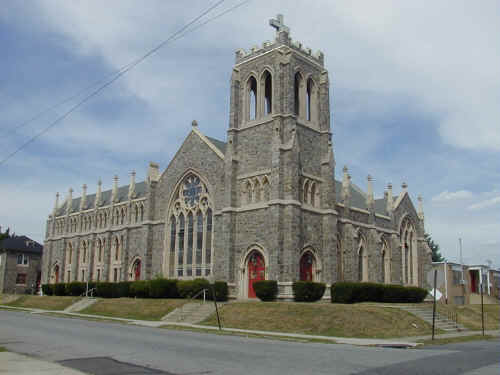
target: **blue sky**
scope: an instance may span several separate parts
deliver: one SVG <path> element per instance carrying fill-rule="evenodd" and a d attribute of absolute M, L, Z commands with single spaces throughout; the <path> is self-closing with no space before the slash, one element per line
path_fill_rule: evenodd
<path fill-rule="evenodd" d="M 375 195 L 382 196 L 387 183 L 392 181 L 396 194 L 404 180 L 415 203 L 417 194 L 423 195 L 427 230 L 450 261 L 458 260 L 458 237 L 463 238 L 465 262 L 485 263 L 488 259 L 500 267 L 500 4 L 496 1 L 424 1 L 416 2 L 386 1 L 253 1 L 165 47 L 0 167 L 2 207 L 0 211 L 0 225 L 43 242 L 46 219 L 54 204 L 56 191 L 65 195 L 71 186 L 78 196 L 85 182 L 94 193 L 99 177 L 109 189 L 116 173 L 122 184 L 128 183 L 130 171 L 136 169 L 139 181 L 144 178 L 149 160 L 158 162 L 163 171 L 189 131 L 192 119 L 196 119 L 203 134 L 224 140 L 228 123 L 229 81 L 236 48 L 248 49 L 275 36 L 267 21 L 278 13 L 284 13 L 292 38 L 315 50 L 323 51 L 331 82 L 331 102 L 337 179 L 346 164 L 356 184 L 365 189 L 367 174 L 374 176 Z M 0 9 L 0 43 L 3 47 L 0 62 L 0 160 L 60 115 L 72 102 L 17 130 L 12 129 L 45 108 L 103 78 L 145 53 L 216 1 L 105 1 L 39 1 L 23 2 L 5 0 Z M 233 6 L 238 1 L 226 0 L 213 14 Z"/>

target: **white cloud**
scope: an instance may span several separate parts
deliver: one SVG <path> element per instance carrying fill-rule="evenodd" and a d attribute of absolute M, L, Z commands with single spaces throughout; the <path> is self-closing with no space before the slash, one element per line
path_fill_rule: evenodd
<path fill-rule="evenodd" d="M 462 190 L 454 192 L 450 192 L 446 190 L 439 194 L 433 197 L 432 196 L 432 201 L 437 202 L 441 202 L 464 199 L 472 198 L 473 197 L 473 193 L 469 191 L 465 190 Z"/>
<path fill-rule="evenodd" d="M 480 210 L 482 209 L 491 207 L 495 205 L 500 204 L 500 196 L 485 200 L 478 203 L 468 206 L 468 209 L 473 210 Z"/>

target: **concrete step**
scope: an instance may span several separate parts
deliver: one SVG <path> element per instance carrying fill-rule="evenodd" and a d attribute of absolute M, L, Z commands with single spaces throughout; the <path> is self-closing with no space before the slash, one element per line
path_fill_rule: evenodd
<path fill-rule="evenodd" d="M 96 302 L 97 302 L 97 298 L 88 298 L 86 297 L 77 302 L 63 310 L 66 312 L 77 312 L 82 310 L 90 306 Z"/>
<path fill-rule="evenodd" d="M 163 321 L 168 322 L 178 322 L 193 323 L 197 323 L 205 319 L 209 316 L 215 311 L 215 307 L 212 302 L 207 302 L 203 303 L 197 302 L 190 302 L 176 309 L 162 318 Z"/>

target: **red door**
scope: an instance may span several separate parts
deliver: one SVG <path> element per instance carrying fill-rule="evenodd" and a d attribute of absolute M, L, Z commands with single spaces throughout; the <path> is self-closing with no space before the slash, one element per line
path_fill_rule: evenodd
<path fill-rule="evenodd" d="M 139 260 L 137 260 L 134 264 L 134 281 L 136 281 L 140 280 L 141 265 L 141 261 Z"/>
<path fill-rule="evenodd" d="M 59 281 L 59 266 L 56 266 L 55 269 L 55 283 L 58 283 Z"/>
<path fill-rule="evenodd" d="M 258 252 L 254 251 L 250 256 L 248 263 L 248 298 L 256 298 L 255 289 L 254 291 L 253 284 L 255 281 L 265 280 L 265 264 L 263 256 Z"/>
<path fill-rule="evenodd" d="M 312 281 L 312 274 L 313 270 L 312 269 L 313 257 L 311 253 L 310 252 L 306 252 L 301 258 L 300 263 L 300 280 L 303 281 Z"/>

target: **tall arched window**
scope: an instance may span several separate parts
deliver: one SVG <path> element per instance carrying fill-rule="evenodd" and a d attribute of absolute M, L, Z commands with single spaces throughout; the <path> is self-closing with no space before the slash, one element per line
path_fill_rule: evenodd
<path fill-rule="evenodd" d="M 302 83 L 302 77 L 301 75 L 298 71 L 295 75 L 294 82 L 294 112 L 297 117 L 298 117 L 302 114 L 301 113 L 300 90 Z"/>
<path fill-rule="evenodd" d="M 201 276 L 202 274 L 201 265 L 202 267 L 202 261 L 203 239 L 203 227 L 204 229 L 203 220 L 203 215 L 201 211 L 198 211 L 197 216 L 196 223 L 197 221 L 196 242 L 196 257 L 195 261 L 196 265 L 196 276 Z"/>
<path fill-rule="evenodd" d="M 115 238 L 114 244 L 115 250 L 115 261 L 118 261 L 120 258 L 120 244 L 118 238 Z"/>
<path fill-rule="evenodd" d="M 175 249 L 176 241 L 175 243 L 176 233 L 176 223 L 175 216 L 172 215 L 171 218 L 171 222 L 170 241 L 170 250 L 171 254 L 174 254 L 175 253 Z"/>
<path fill-rule="evenodd" d="M 257 83 L 256 79 L 252 76 L 248 81 L 247 86 L 247 91 L 248 95 L 247 102 L 248 114 L 247 119 L 250 120 L 255 120 L 257 117 Z"/>
<path fill-rule="evenodd" d="M 183 260 L 184 252 L 184 236 L 185 224 L 184 215 L 181 213 L 179 217 L 179 225 L 178 242 L 179 246 L 178 247 L 178 252 L 177 256 L 178 260 L 178 276 L 183 276 L 184 274 L 183 270 L 184 258 Z"/>
<path fill-rule="evenodd" d="M 315 95 L 315 88 L 313 80 L 310 77 L 307 82 L 307 94 L 306 113 L 306 117 L 308 121 L 314 120 L 313 119 L 315 115 L 315 111 L 314 107 L 316 103 L 315 102 L 314 93 Z"/>
<path fill-rule="evenodd" d="M 193 214 L 189 211 L 188 218 L 188 230 L 187 237 L 188 235 L 187 244 L 187 252 L 186 256 L 187 272 L 186 276 L 192 276 L 193 244 L 194 222 L 193 218 Z"/>
<path fill-rule="evenodd" d="M 83 247 L 82 262 L 85 263 L 87 262 L 87 246 L 85 242 L 82 243 Z"/>
<path fill-rule="evenodd" d="M 264 94 L 264 107 L 263 105 L 264 113 L 265 115 L 273 113 L 272 112 L 272 78 L 271 74 L 267 71 L 266 70 L 263 76 Z"/>
<path fill-rule="evenodd" d="M 165 263 L 166 269 L 165 274 L 180 277 L 206 276 L 210 274 L 212 253 L 212 201 L 207 187 L 198 176 L 193 173 L 188 173 L 178 184 L 174 193 L 169 208 L 170 234 L 167 238 L 167 249 L 170 249 L 170 261 Z M 177 243 L 174 242 L 177 235 Z"/>

